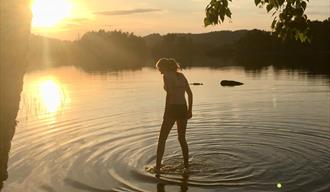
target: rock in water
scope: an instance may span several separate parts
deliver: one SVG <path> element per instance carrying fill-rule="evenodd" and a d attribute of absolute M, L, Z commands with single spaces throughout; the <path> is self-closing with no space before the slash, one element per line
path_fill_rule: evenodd
<path fill-rule="evenodd" d="M 243 85 L 243 83 L 237 81 L 229 80 L 223 80 L 220 82 L 221 86 L 236 86 Z"/>
<path fill-rule="evenodd" d="M 190 85 L 203 85 L 203 83 L 190 83 Z"/>

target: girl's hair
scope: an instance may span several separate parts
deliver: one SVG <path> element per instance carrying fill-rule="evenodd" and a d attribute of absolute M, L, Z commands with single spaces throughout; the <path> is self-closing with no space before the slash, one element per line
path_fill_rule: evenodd
<path fill-rule="evenodd" d="M 156 68 L 161 71 L 171 71 L 175 72 L 179 69 L 181 69 L 180 65 L 179 64 L 175 59 L 171 58 L 162 58 L 158 60 L 156 64 Z"/>

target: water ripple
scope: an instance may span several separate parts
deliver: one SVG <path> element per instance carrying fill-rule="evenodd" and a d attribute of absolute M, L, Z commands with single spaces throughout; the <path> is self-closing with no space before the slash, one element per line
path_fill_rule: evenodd
<path fill-rule="evenodd" d="M 8 188 L 4 187 L 4 192 L 13 191 L 19 191 L 15 186 L 25 186 L 28 191 L 90 191 L 94 192 L 115 191 L 179 191 L 207 191 L 276 191 L 279 183 L 285 191 L 325 191 L 330 188 L 330 133 L 326 109 L 318 115 L 307 115 L 302 112 L 276 108 L 270 103 L 256 107 L 255 100 L 243 97 L 236 103 L 234 97 L 224 96 L 222 102 L 217 102 L 216 98 L 212 98 L 214 102 L 197 101 L 194 110 L 194 118 L 189 122 L 187 130 L 187 137 L 190 153 L 190 167 L 189 172 L 184 172 L 181 152 L 177 139 L 176 127 L 172 130 L 166 144 L 166 151 L 163 162 L 164 166 L 160 178 L 156 178 L 150 169 L 155 165 L 157 142 L 161 119 L 161 114 L 157 115 L 162 106 L 149 106 L 143 105 L 130 108 L 131 102 L 123 103 L 118 95 L 114 97 L 107 93 L 111 99 L 100 98 L 100 103 L 90 106 L 88 102 L 82 103 L 74 109 L 65 108 L 62 115 L 57 117 L 46 115 L 25 120 L 25 115 L 20 121 L 12 146 L 10 156 Z M 201 97 L 205 93 L 201 87 L 199 92 L 195 90 L 195 94 Z M 298 90 L 289 94 L 302 94 L 304 90 Z M 252 90 L 258 93 L 258 88 Z M 232 89 L 226 89 L 229 93 Z"/>

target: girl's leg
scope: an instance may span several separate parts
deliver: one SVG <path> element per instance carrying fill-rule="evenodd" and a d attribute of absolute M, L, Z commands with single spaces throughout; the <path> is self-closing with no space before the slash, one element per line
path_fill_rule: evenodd
<path fill-rule="evenodd" d="M 161 163 L 163 156 L 164 153 L 166 140 L 169 134 L 171 129 L 173 126 L 175 122 L 175 120 L 173 119 L 165 118 L 163 120 L 161 128 L 159 137 L 157 150 L 156 165 L 156 170 L 159 171 L 160 169 Z"/>
<path fill-rule="evenodd" d="M 185 135 L 186 135 L 187 119 L 179 119 L 181 120 L 177 120 L 177 126 L 178 138 L 182 151 L 184 162 L 185 169 L 189 167 L 189 161 L 188 163 L 189 155 L 188 147 L 187 143 Z"/>

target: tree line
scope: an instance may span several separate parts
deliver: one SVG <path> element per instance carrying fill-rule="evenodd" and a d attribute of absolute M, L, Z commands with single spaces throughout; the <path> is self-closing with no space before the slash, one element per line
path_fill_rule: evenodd
<path fill-rule="evenodd" d="M 32 70 L 38 68 L 44 68 L 52 66 L 74 65 L 88 71 L 93 71 L 112 70 L 128 68 L 135 68 L 140 67 L 144 64 L 147 57 L 147 48 L 144 39 L 131 33 L 119 31 L 108 31 L 101 30 L 97 31 L 86 32 L 79 40 L 73 41 L 63 41 L 37 36 L 31 37 L 29 56 L 28 60 L 29 64 L 29 69 Z"/>
<path fill-rule="evenodd" d="M 154 61 L 162 57 L 174 57 L 185 66 L 193 66 L 195 65 L 211 67 L 215 65 L 220 65 L 222 63 L 212 64 L 202 61 L 207 58 L 218 58 L 234 60 L 237 65 L 264 65 L 277 62 L 285 65 L 285 61 L 290 61 L 290 65 L 294 62 L 301 65 L 316 65 L 315 62 L 306 63 L 306 58 L 318 60 L 317 65 L 326 66 L 329 60 L 330 44 L 330 18 L 323 21 L 316 21 L 310 22 L 309 26 L 311 33 L 311 42 L 303 42 L 292 39 L 279 39 L 270 32 L 254 29 L 256 30 L 223 31 L 197 34 L 171 33 L 166 35 L 152 34 L 144 37 L 140 37 L 128 32 L 116 31 L 106 31 L 102 30 L 87 32 L 79 39 L 75 41 L 61 41 L 38 36 L 31 38 L 29 58 L 30 68 L 35 68 L 65 65 L 74 65 L 88 71 L 102 71 L 122 69 L 134 69 L 153 64 Z"/>

